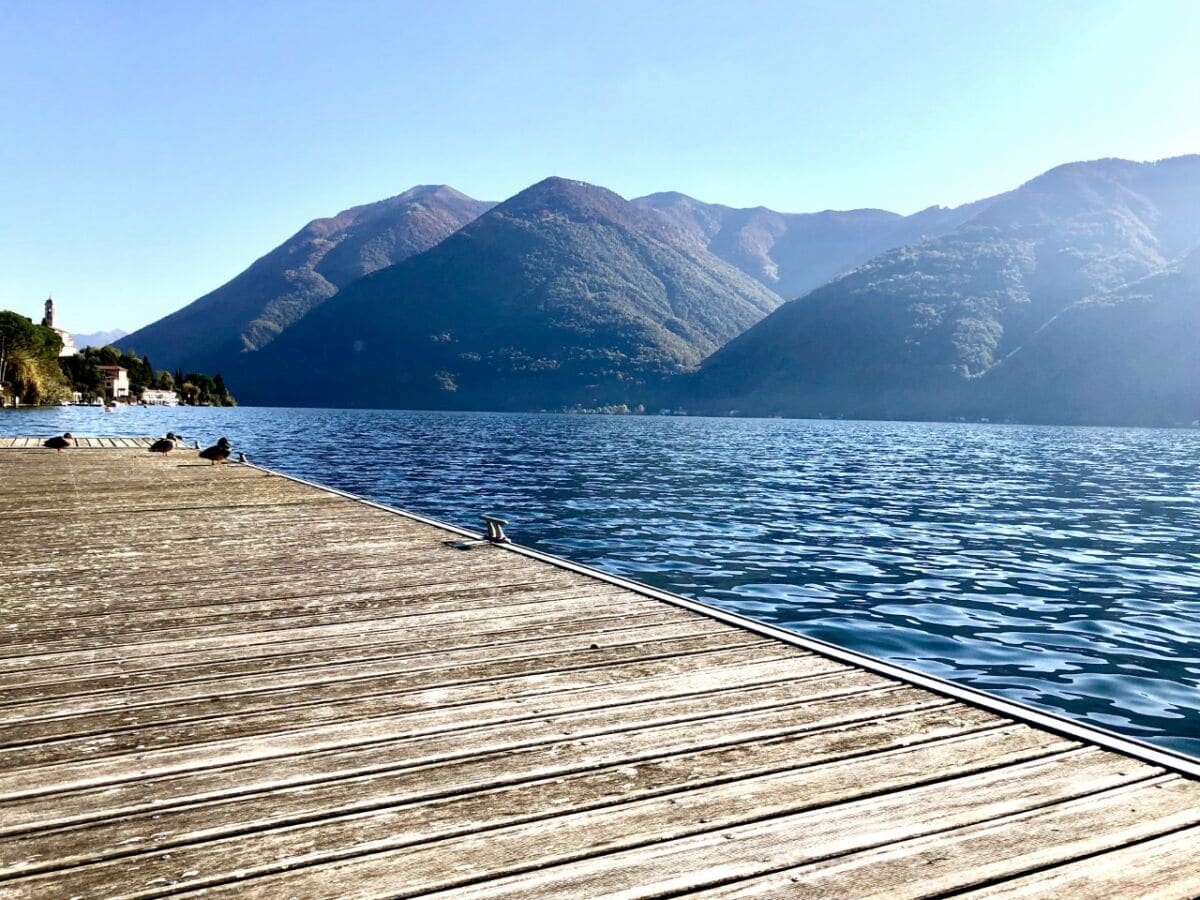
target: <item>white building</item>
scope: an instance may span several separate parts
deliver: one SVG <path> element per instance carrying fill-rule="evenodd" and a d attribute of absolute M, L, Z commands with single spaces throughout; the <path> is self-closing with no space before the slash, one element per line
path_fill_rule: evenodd
<path fill-rule="evenodd" d="M 78 351 L 74 344 L 73 338 L 69 333 L 55 326 L 55 311 L 53 299 L 49 298 L 45 301 L 44 314 L 41 324 L 55 332 L 60 338 L 62 342 L 62 348 L 59 353 L 59 358 L 76 356 Z"/>
<path fill-rule="evenodd" d="M 104 378 L 106 394 L 111 400 L 129 399 L 130 393 L 130 383 L 128 377 L 128 370 L 120 366 L 112 365 L 96 366 Z"/>
<path fill-rule="evenodd" d="M 143 404 L 147 405 L 166 406 L 176 407 L 179 401 L 178 394 L 172 390 L 165 390 L 148 388 L 143 391 L 141 399 Z"/>

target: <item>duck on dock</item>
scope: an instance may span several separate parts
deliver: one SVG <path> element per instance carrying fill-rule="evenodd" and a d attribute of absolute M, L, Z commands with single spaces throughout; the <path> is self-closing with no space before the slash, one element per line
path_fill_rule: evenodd
<path fill-rule="evenodd" d="M 232 452 L 232 448 L 230 443 L 227 438 L 221 437 L 216 444 L 203 450 L 199 454 L 200 458 L 210 460 L 213 465 L 224 462 L 228 459 Z"/>
<path fill-rule="evenodd" d="M 173 450 L 177 447 L 182 438 L 169 430 L 164 437 L 157 440 L 149 447 L 149 452 L 163 454 L 164 458 Z"/>
<path fill-rule="evenodd" d="M 43 445 L 47 448 L 54 449 L 60 453 L 66 448 L 73 446 L 73 436 L 69 431 L 62 435 L 52 437 L 46 440 Z"/>

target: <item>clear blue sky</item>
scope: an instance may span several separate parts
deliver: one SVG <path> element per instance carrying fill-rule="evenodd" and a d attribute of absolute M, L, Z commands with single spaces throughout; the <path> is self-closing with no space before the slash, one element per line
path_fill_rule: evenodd
<path fill-rule="evenodd" d="M 51 289 L 69 331 L 139 327 L 216 287 L 313 218 L 394 194 L 418 183 L 448 183 L 478 198 L 502 199 L 551 173 L 601 183 L 628 197 L 677 189 L 707 201 L 791 211 L 876 206 L 907 212 L 933 204 L 953 205 L 1009 188 L 1060 162 L 1107 156 L 1150 159 L 1200 150 L 1200 2 L 1178 2 L 970 2 L 666 2 L 662 0 L 489 0 L 485 2 L 247 2 L 0 0 L 0 306 L 35 314 Z"/>

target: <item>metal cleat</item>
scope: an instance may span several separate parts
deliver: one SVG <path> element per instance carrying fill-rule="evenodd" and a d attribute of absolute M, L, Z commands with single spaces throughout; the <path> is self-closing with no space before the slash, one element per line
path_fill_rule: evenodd
<path fill-rule="evenodd" d="M 473 548 L 493 544 L 501 544 L 512 543 L 504 532 L 503 527 L 508 524 L 507 520 L 485 514 L 482 519 L 486 524 L 487 529 L 483 539 L 464 541 L 448 541 L 442 542 L 448 547 L 460 550 L 469 550 Z"/>
<path fill-rule="evenodd" d="M 508 524 L 507 520 L 492 516 L 484 515 L 480 518 L 486 523 L 487 529 L 485 536 L 485 540 L 491 543 L 511 543 L 510 539 L 504 533 L 503 527 Z"/>

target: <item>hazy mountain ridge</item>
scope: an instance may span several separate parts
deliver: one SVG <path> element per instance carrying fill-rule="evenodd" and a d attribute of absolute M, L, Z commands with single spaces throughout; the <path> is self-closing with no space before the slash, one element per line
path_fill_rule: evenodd
<path fill-rule="evenodd" d="M 994 198 L 953 208 L 931 207 L 907 217 L 880 209 L 833 210 L 811 213 L 783 213 L 763 207 L 741 209 L 703 202 L 675 191 L 639 197 L 632 202 L 665 216 L 711 252 L 750 275 L 788 300 L 796 298 L 887 250 L 945 234 L 986 208 Z"/>
<path fill-rule="evenodd" d="M 109 345 L 129 334 L 122 329 L 111 329 L 113 330 L 102 331 L 86 334 L 71 334 L 77 348 L 81 349 L 91 346 L 99 347 Z"/>
<path fill-rule="evenodd" d="M 1034 422 L 1071 422 L 1085 424 L 1190 424 L 1200 417 L 1200 250 L 1196 248 L 1166 269 L 1115 290 L 1074 303 L 1050 319 L 1021 346 L 981 377 L 968 411 Z"/>
<path fill-rule="evenodd" d="M 1186 249 L 1200 244 L 1200 155 L 1152 163 L 1102 160 L 1059 167 L 996 199 L 947 236 L 890 251 L 784 307 L 708 359 L 700 372 L 680 385 L 673 402 L 698 410 L 877 417 L 948 417 L 965 409 L 985 415 L 984 391 L 972 383 L 1018 349 L 1053 318 L 1075 302 L 1153 275 Z"/>
<path fill-rule="evenodd" d="M 154 361 L 175 368 L 195 368 L 213 372 L 229 367 L 240 352 L 260 349 L 351 281 L 430 248 L 494 204 L 472 199 L 445 185 L 418 186 L 390 199 L 349 208 L 331 217 L 314 220 L 229 282 L 174 313 L 121 339 L 118 346 L 150 355 Z"/>
<path fill-rule="evenodd" d="M 690 366 L 778 306 L 780 297 L 683 236 L 669 221 L 597 186 L 551 177 L 505 201 L 427 252 L 357 281 L 284 334 L 275 344 L 245 359 L 245 375 L 237 382 L 248 402 L 521 409 L 636 402 L 656 380 Z M 268 371 L 310 371 L 313 377 L 272 385 Z"/>

